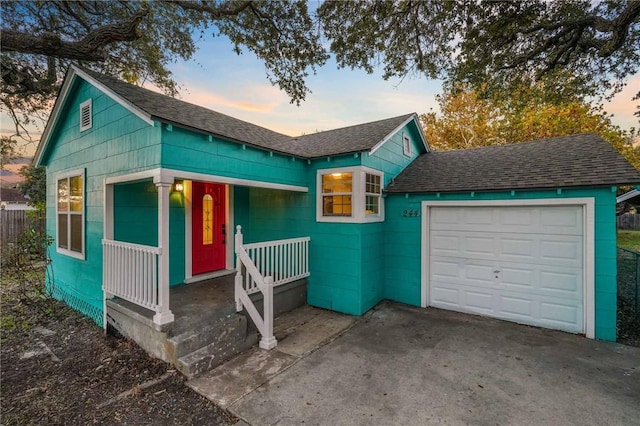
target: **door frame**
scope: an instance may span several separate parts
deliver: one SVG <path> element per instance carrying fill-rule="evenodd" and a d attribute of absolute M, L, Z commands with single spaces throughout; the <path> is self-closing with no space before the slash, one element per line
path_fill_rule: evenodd
<path fill-rule="evenodd" d="M 235 229 L 233 221 L 233 186 L 228 184 L 223 184 L 225 187 L 225 219 L 227 235 L 226 234 L 225 257 L 225 269 L 202 274 L 194 276 L 192 272 L 192 201 L 192 180 L 183 180 L 184 187 L 183 191 L 185 204 L 185 278 L 184 283 L 191 283 L 229 274 L 234 268 L 234 240 Z M 210 182 L 218 184 L 218 182 Z"/>
<path fill-rule="evenodd" d="M 565 206 L 570 205 L 582 207 L 583 211 L 583 313 L 584 334 L 589 338 L 595 338 L 595 205 L 595 199 L 590 197 L 574 198 L 550 199 L 548 198 L 512 200 L 490 200 L 422 201 L 421 240 L 421 307 L 427 308 L 429 299 L 429 274 L 430 208 L 435 207 L 490 207 Z"/>

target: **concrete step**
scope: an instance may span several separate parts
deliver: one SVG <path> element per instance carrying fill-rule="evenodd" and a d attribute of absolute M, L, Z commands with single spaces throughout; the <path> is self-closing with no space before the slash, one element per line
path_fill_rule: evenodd
<path fill-rule="evenodd" d="M 220 317 L 211 318 L 209 321 L 192 327 L 187 331 L 167 339 L 169 349 L 173 354 L 173 358 L 176 360 L 202 348 L 221 339 L 225 339 L 227 335 L 235 333 L 238 336 L 245 336 L 248 330 L 247 318 L 234 312 Z"/>
<path fill-rule="evenodd" d="M 194 378 L 210 370 L 223 363 L 234 356 L 249 349 L 257 344 L 259 337 L 256 332 L 247 331 L 245 322 L 244 326 L 229 327 L 228 329 L 213 337 L 213 341 L 206 345 L 177 359 L 177 367 L 183 374 L 189 378 Z"/>

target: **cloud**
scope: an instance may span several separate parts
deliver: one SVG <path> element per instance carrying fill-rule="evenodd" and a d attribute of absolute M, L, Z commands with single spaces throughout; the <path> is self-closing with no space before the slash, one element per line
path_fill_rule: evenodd
<path fill-rule="evenodd" d="M 613 114 L 612 121 L 623 128 L 635 127 L 639 127 L 639 119 L 633 115 L 640 101 L 632 101 L 632 99 L 640 90 L 640 75 L 636 73 L 628 82 L 624 89 L 619 93 L 609 102 L 605 104 L 605 109 L 608 113 Z"/>

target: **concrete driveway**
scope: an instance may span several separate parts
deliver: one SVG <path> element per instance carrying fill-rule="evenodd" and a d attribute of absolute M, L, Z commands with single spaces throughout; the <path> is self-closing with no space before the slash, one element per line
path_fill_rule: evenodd
<path fill-rule="evenodd" d="M 640 349 L 607 342 L 589 340 L 579 336 L 435 309 L 420 309 L 384 302 L 364 317 L 339 338 L 302 358 L 255 390 L 236 401 L 229 407 L 230 411 L 252 425 L 280 424 L 335 425 L 499 424 L 535 425 L 586 424 L 640 424 Z"/>

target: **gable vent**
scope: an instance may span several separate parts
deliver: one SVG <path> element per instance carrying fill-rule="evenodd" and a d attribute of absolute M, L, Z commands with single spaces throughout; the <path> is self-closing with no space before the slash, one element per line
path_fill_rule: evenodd
<path fill-rule="evenodd" d="M 90 98 L 80 104 L 80 130 L 81 132 L 91 128 L 92 126 L 92 102 Z"/>

